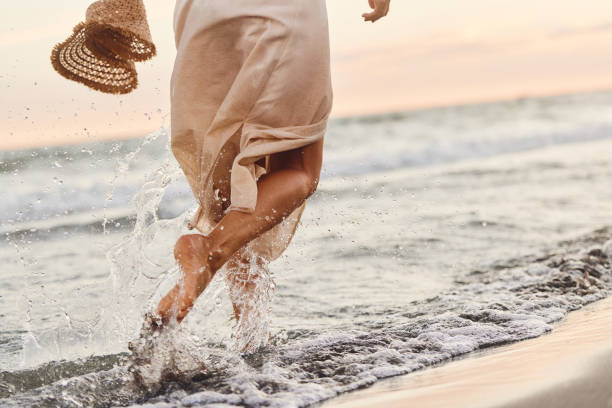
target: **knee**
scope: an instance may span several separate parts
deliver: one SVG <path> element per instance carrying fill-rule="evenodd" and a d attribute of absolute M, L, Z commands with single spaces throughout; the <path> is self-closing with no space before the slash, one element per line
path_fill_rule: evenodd
<path fill-rule="evenodd" d="M 311 174 L 303 170 L 300 175 L 300 180 L 299 182 L 302 189 L 302 192 L 305 198 L 310 197 L 316 190 L 318 186 L 319 179 L 318 175 Z"/>

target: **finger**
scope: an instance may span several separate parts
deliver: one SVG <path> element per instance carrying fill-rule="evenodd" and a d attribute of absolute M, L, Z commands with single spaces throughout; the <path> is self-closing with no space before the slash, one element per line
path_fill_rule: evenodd
<path fill-rule="evenodd" d="M 370 20 L 374 20 L 378 19 L 383 16 L 383 12 L 382 7 L 378 4 L 374 3 L 373 9 L 370 13 L 365 13 L 361 16 L 363 16 Z"/>
<path fill-rule="evenodd" d="M 374 19 L 377 20 L 385 16 L 388 10 L 390 1 L 386 0 L 379 0 L 374 2 L 377 4 L 373 12 L 377 14 L 377 17 Z"/>
<path fill-rule="evenodd" d="M 379 13 L 381 12 L 374 11 L 372 12 L 363 14 L 362 17 L 364 17 L 365 21 L 371 21 L 373 22 L 381 18 L 383 16 Z"/>
<path fill-rule="evenodd" d="M 371 17 L 372 15 L 375 11 L 376 5 L 375 0 L 368 0 L 368 2 L 369 6 L 374 10 L 371 12 L 367 12 L 362 14 L 362 18 L 363 17 L 365 21 L 369 21 L 372 17 Z"/>
<path fill-rule="evenodd" d="M 362 14 L 362 18 L 363 16 L 366 21 L 367 21 L 372 19 L 376 17 L 377 14 L 374 10 L 373 12 L 365 13 Z"/>
<path fill-rule="evenodd" d="M 371 18 L 367 18 L 363 20 L 367 22 L 368 21 L 369 21 L 373 23 L 377 21 L 380 18 L 378 17 L 375 17 Z"/>

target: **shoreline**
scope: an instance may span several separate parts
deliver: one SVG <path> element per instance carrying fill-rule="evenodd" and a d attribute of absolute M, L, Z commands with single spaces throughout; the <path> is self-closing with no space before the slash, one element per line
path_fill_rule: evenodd
<path fill-rule="evenodd" d="M 323 408 L 399 407 L 416 406 L 424 408 L 447 407 L 495 408 L 564 407 L 612 407 L 612 388 L 609 377 L 612 370 L 612 297 L 608 297 L 570 313 L 549 333 L 539 337 L 475 353 L 465 358 L 413 373 L 380 381 L 371 387 L 339 396 L 321 404 Z"/>

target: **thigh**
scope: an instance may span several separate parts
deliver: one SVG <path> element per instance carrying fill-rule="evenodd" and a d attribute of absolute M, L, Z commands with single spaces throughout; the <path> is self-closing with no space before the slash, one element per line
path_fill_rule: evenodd
<path fill-rule="evenodd" d="M 300 148 L 274 154 L 270 156 L 270 172 L 272 172 L 283 169 L 291 169 L 306 171 L 310 176 L 318 178 L 321 171 L 323 155 L 323 146 L 324 140 L 322 139 L 319 141 Z"/>

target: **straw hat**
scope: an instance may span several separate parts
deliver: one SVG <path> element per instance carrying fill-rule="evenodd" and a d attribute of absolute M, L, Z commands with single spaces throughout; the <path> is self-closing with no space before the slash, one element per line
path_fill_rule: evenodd
<path fill-rule="evenodd" d="M 55 46 L 51 55 L 51 62 L 56 71 L 66 78 L 82 83 L 92 88 L 106 93 L 123 94 L 131 92 L 138 84 L 134 61 L 144 61 L 156 55 L 156 48 L 152 41 L 143 0 L 98 0 L 89 6 L 86 13 L 86 21 L 75 26 L 72 35 L 65 41 Z"/>

